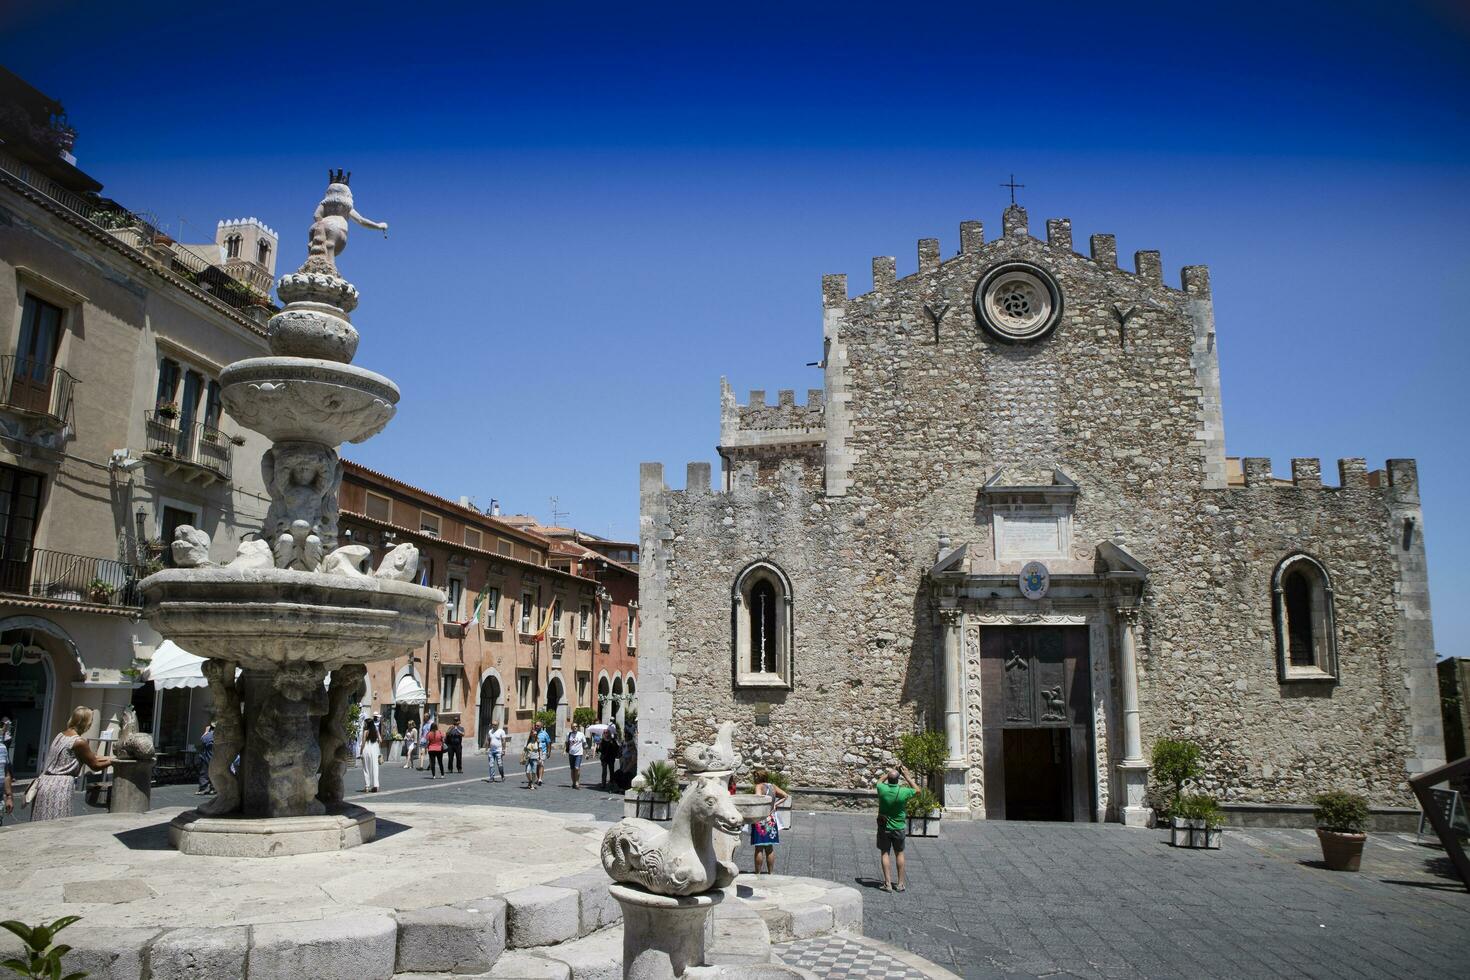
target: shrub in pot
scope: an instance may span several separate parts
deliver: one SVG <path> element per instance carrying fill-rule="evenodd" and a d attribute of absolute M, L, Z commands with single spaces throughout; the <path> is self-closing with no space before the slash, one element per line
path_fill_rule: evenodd
<path fill-rule="evenodd" d="M 583 728 L 597 723 L 597 717 L 595 709 L 588 707 L 577 707 L 573 713 L 573 722 Z"/>
<path fill-rule="evenodd" d="M 1330 791 L 1317 796 L 1314 801 L 1314 814 L 1324 862 L 1328 869 L 1342 871 L 1359 871 L 1366 835 L 1365 831 L 1368 818 L 1367 801 L 1361 796 L 1343 791 Z"/>
<path fill-rule="evenodd" d="M 641 786 L 636 787 L 636 817 L 654 820 L 671 820 L 673 808 L 681 796 L 678 771 L 674 764 L 660 759 L 649 764 L 640 775 Z"/>
<path fill-rule="evenodd" d="M 928 788 L 922 788 L 905 803 L 907 818 L 907 837 L 939 837 L 942 814 L 942 803 Z"/>
<path fill-rule="evenodd" d="M 1217 849 L 1221 848 L 1223 814 L 1215 798 L 1207 794 L 1181 794 L 1174 803 L 1171 833 L 1172 846 L 1201 849 Z"/>
<path fill-rule="evenodd" d="M 1151 761 L 1151 781 L 1155 784 L 1159 797 L 1157 810 L 1164 815 L 1173 815 L 1186 783 L 1199 778 L 1204 772 L 1200 747 L 1194 742 L 1183 739 L 1163 738 L 1154 743 Z"/>

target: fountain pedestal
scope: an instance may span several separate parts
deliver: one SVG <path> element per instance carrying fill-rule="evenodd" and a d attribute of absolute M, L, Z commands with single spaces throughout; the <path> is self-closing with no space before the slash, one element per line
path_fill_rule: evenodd
<path fill-rule="evenodd" d="M 109 813 L 147 813 L 151 808 L 151 780 L 155 761 L 151 758 L 140 760 L 115 758 L 113 762 L 113 775 L 108 804 Z"/>
<path fill-rule="evenodd" d="M 611 895 L 620 905 L 623 917 L 623 977 L 627 980 L 670 980 L 683 976 L 687 968 L 704 964 L 706 946 L 706 922 L 713 908 L 725 898 L 725 891 L 717 889 L 687 896 L 657 894 L 634 885 L 612 884 L 609 889 Z"/>
<path fill-rule="evenodd" d="M 308 816 L 255 818 L 239 816 L 208 817 L 195 810 L 180 814 L 169 823 L 169 840 L 174 848 L 184 854 L 226 857 L 273 857 L 342 850 L 370 842 L 376 836 L 376 817 L 370 810 L 351 804 L 342 804 L 323 814 Z"/>

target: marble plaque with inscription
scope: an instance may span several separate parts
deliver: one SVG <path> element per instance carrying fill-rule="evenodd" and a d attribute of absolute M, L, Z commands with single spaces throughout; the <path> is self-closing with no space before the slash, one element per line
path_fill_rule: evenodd
<path fill-rule="evenodd" d="M 1063 557 L 1061 518 L 1057 516 L 1007 516 L 1002 519 L 1000 559 L 1031 557 Z"/>

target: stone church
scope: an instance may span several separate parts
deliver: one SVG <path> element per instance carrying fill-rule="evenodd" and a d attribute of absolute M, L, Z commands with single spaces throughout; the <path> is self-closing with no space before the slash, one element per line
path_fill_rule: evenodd
<path fill-rule="evenodd" d="M 1025 210 L 1012 204 L 989 242 L 979 221 L 962 222 L 960 252 L 942 259 L 936 239 L 918 242 L 918 272 L 899 280 L 891 256 L 873 259 L 873 290 L 853 298 L 843 274 L 823 277 L 824 387 L 805 398 L 753 391 L 744 405 L 722 384 L 721 473 L 690 463 L 684 490 L 667 489 L 659 463 L 641 467 L 642 734 L 646 759 L 666 756 L 735 719 L 743 756 L 784 770 L 796 785 L 840 799 L 873 784 L 903 732 L 930 729 L 945 733 L 949 758 L 937 779 L 948 812 L 997 819 L 1148 822 L 1149 747 L 1161 736 L 1188 736 L 1206 750 L 1205 786 L 1226 804 L 1280 814 L 1331 787 L 1363 792 L 1375 807 L 1409 807 L 1408 777 L 1443 762 L 1421 510 L 1414 461 L 1395 458 L 1371 472 L 1360 457 L 1338 460 L 1336 482 L 1324 483 L 1318 458 L 1294 458 L 1289 477 L 1272 474 L 1269 459 L 1226 457 L 1210 277 L 1205 266 L 1186 266 L 1177 285 L 1165 282 L 1158 251 L 1136 252 L 1132 271 L 1119 268 L 1113 235 L 1092 235 L 1087 255 L 1075 251 L 1069 219 L 1047 220 L 1044 240 L 1031 235 Z"/>

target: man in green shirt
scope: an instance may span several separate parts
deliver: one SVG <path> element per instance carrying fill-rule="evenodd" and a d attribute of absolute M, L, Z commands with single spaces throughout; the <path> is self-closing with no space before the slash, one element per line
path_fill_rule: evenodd
<path fill-rule="evenodd" d="M 879 801 L 879 814 L 877 824 L 877 843 L 884 880 L 883 891 L 894 891 L 890 869 L 889 850 L 895 855 L 897 874 L 896 891 L 903 892 L 906 887 L 905 860 L 906 802 L 916 794 L 917 788 L 907 770 L 901 765 L 895 769 L 889 769 L 885 778 L 875 786 Z M 900 775 L 907 786 L 900 785 Z"/>

